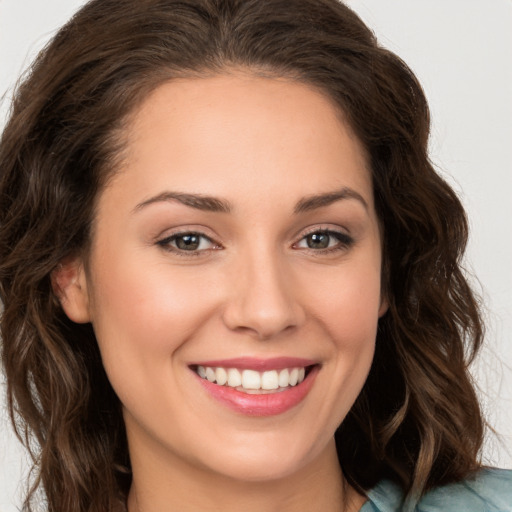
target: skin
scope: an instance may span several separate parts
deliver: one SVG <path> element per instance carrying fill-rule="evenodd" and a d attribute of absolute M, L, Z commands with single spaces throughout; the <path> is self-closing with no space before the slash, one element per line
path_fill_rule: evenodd
<path fill-rule="evenodd" d="M 344 482 L 332 436 L 360 392 L 372 363 L 378 319 L 388 307 L 381 295 L 381 241 L 372 192 L 372 183 L 363 148 L 330 100 L 316 89 L 289 80 L 264 78 L 239 71 L 205 78 L 181 79 L 160 86 L 146 99 L 127 124 L 125 162 L 99 197 L 91 250 L 86 263 L 78 259 L 66 264 L 55 281 L 66 313 L 73 321 L 93 323 L 108 377 L 122 402 L 134 477 L 129 502 L 129 511 L 249 511 L 358 510 L 365 500 Z M 300 404 L 281 414 L 264 417 L 248 416 L 225 407 L 206 393 L 189 365 L 194 361 L 231 358 L 243 356 L 263 358 L 290 356 L 316 360 L 321 367 L 310 391 Z M 160 195 L 170 191 L 218 198 L 230 206 L 230 212 L 203 210 Z M 197 251 L 179 250 L 169 236 L 189 231 L 205 234 Z M 297 212 L 297 205 L 307 197 L 349 190 L 339 198 Z M 309 245 L 308 233 L 331 230 L 327 251 Z"/>

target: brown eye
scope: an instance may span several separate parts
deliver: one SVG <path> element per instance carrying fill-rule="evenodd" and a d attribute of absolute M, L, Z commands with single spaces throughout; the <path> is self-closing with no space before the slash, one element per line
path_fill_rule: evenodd
<path fill-rule="evenodd" d="M 219 248 L 211 239 L 200 233 L 190 232 L 186 232 L 184 233 L 177 233 L 157 242 L 158 245 L 171 252 L 178 252 L 199 253 L 205 250 Z"/>
<path fill-rule="evenodd" d="M 334 251 L 338 249 L 345 249 L 353 244 L 353 239 L 345 233 L 331 230 L 317 230 L 319 231 L 312 232 L 304 236 L 294 247 L 300 249 L 307 249 L 317 251 Z"/>
<path fill-rule="evenodd" d="M 177 248 L 181 250 L 192 251 L 196 250 L 200 247 L 201 237 L 196 234 L 188 234 L 175 237 L 175 244 Z"/>

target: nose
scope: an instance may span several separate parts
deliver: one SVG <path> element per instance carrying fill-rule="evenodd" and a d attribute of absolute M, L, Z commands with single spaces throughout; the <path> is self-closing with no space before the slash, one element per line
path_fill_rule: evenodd
<path fill-rule="evenodd" d="M 300 303 L 298 290 L 291 271 L 278 257 L 269 255 L 265 256 L 260 256 L 241 258 L 229 279 L 229 299 L 226 304 L 223 313 L 223 319 L 226 326 L 231 330 L 247 333 L 261 340 L 271 339 L 286 331 L 290 331 L 298 327 L 304 322 L 305 316 L 304 310 Z"/>

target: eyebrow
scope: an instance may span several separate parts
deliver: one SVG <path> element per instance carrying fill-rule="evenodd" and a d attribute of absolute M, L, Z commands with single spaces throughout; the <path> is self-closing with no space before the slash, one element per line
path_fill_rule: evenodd
<path fill-rule="evenodd" d="M 230 213 L 232 210 L 231 204 L 227 201 L 219 198 L 198 194 L 165 191 L 138 204 L 134 209 L 134 213 L 152 204 L 160 202 L 168 202 L 177 201 L 189 207 L 204 211 L 213 212 Z M 356 191 L 347 187 L 345 187 L 337 191 L 308 196 L 301 199 L 297 202 L 294 208 L 294 213 L 297 214 L 306 212 L 328 206 L 340 200 L 353 199 L 359 201 L 368 211 L 368 205 L 365 199 Z"/>
<path fill-rule="evenodd" d="M 214 197 L 196 194 L 173 192 L 166 191 L 140 203 L 135 207 L 134 212 L 138 211 L 151 204 L 161 202 L 177 201 L 187 206 L 204 211 L 228 213 L 232 210 L 229 202 Z"/>
<path fill-rule="evenodd" d="M 348 199 L 353 199 L 358 201 L 363 205 L 366 210 L 368 210 L 368 204 L 364 198 L 359 193 L 352 189 L 347 187 L 345 187 L 337 191 L 314 195 L 309 196 L 302 199 L 295 205 L 294 212 L 296 214 L 305 212 L 328 206 L 338 201 Z"/>

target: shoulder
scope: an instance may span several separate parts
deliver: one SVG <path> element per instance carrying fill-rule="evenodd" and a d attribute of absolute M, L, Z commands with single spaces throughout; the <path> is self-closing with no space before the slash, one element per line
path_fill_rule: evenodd
<path fill-rule="evenodd" d="M 481 470 L 471 478 L 452 484 L 433 489 L 424 495 L 412 510 L 418 512 L 512 512 L 512 470 L 492 469 Z M 395 512 L 406 510 L 402 505 L 403 495 L 401 489 L 395 484 L 386 480 L 381 482 L 367 494 L 369 501 L 362 507 L 361 512 Z"/>

